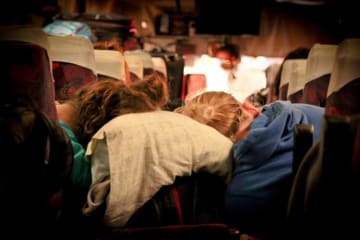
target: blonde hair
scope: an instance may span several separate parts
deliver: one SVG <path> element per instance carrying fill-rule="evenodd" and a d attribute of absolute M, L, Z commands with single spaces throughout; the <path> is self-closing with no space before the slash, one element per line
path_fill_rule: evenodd
<path fill-rule="evenodd" d="M 225 92 L 217 91 L 209 91 L 196 96 L 186 101 L 184 105 L 176 109 L 175 108 L 175 112 L 181 113 L 190 117 L 199 122 L 210 126 L 214 128 L 221 133 L 227 137 L 231 138 L 233 134 L 237 132 L 238 125 L 233 123 L 238 123 L 240 104 L 237 99 L 232 96 L 232 95 Z"/>

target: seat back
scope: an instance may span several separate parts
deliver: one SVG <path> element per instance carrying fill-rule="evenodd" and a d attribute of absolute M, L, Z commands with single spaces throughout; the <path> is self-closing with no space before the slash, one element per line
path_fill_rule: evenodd
<path fill-rule="evenodd" d="M 158 227 L 130 228 L 120 229 L 109 235 L 105 237 L 105 239 L 140 240 L 146 239 L 169 240 L 200 240 L 204 239 L 211 240 L 235 240 L 240 239 L 240 232 L 236 229 L 231 228 L 225 224 L 214 223 L 212 224 L 201 224 L 179 225 L 173 225 Z"/>
<path fill-rule="evenodd" d="M 154 65 L 153 63 L 151 54 L 146 51 L 142 49 L 138 49 L 134 50 L 125 50 L 124 55 L 125 59 L 128 64 L 130 72 L 134 73 L 141 79 L 146 75 L 150 73 L 154 70 Z"/>
<path fill-rule="evenodd" d="M 96 70 L 98 75 L 98 78 L 103 77 L 108 78 L 112 78 L 116 80 L 126 80 L 125 59 L 121 52 L 116 50 L 96 49 L 95 48 L 94 53 L 96 66 Z"/>
<path fill-rule="evenodd" d="M 53 66 L 53 74 L 55 82 L 55 98 L 59 101 L 64 101 L 70 98 L 76 90 L 97 80 L 96 64 L 95 62 L 94 49 L 92 43 L 86 38 L 79 36 L 72 36 L 48 36 L 50 47 L 49 53 Z"/>
<path fill-rule="evenodd" d="M 284 62 L 281 69 L 281 76 L 279 88 L 279 100 L 289 100 L 288 97 L 290 95 L 289 90 L 291 90 L 291 94 L 297 94 L 298 90 L 302 90 L 301 86 L 301 82 L 304 77 L 304 72 L 306 68 L 306 59 L 288 59 L 284 61 Z M 289 89 L 290 85 L 290 82 L 293 82 L 291 88 L 292 89 Z M 301 91 L 300 97 L 302 97 L 302 93 Z M 294 100 L 296 100 L 295 96 L 294 95 Z M 299 88 L 300 85 L 300 89 Z"/>
<path fill-rule="evenodd" d="M 310 124 L 298 124 L 295 126 L 294 133 L 294 143 L 293 164 L 293 173 L 296 173 L 302 160 L 313 144 L 313 140 L 314 126 Z"/>
<path fill-rule="evenodd" d="M 36 105 L 37 109 L 49 115 L 53 120 L 57 120 L 53 79 L 51 71 L 51 65 L 47 49 L 49 47 L 46 35 L 42 32 L 41 28 L 20 26 L 13 26 L 15 27 L 3 28 L 0 29 L 0 49 L 3 60 L 0 65 L 0 73 L 2 81 L 2 86 L 0 91 L 1 104 L 8 103 L 13 100 L 26 102 L 30 102 Z"/>
<path fill-rule="evenodd" d="M 153 65 L 154 65 L 154 69 L 159 71 L 162 72 L 167 78 L 167 70 L 166 63 L 164 59 L 160 57 L 152 57 Z"/>
<path fill-rule="evenodd" d="M 15 238 L 26 235 L 28 237 L 42 239 L 56 239 L 58 227 L 57 217 L 62 212 L 64 200 L 63 197 L 69 186 L 71 179 L 71 171 L 73 156 L 71 141 L 57 122 L 49 118 L 48 115 L 38 110 L 30 104 L 24 105 L 16 104 L 12 105 L 8 104 L 5 105 L 1 104 L 0 109 L 0 130 L 2 134 L 0 142 L 0 149 L 4 156 L 9 156 L 1 158 L 0 181 L 0 216 L 2 224 L 2 228 L 1 234 L 8 233 Z M 21 232 L 14 230 L 19 227 L 21 228 Z"/>
<path fill-rule="evenodd" d="M 57 233 L 57 216 L 62 209 L 63 193 L 70 180 L 70 174 L 72 163 L 72 146 L 69 138 L 58 124 L 55 104 L 53 79 L 51 73 L 51 67 L 47 52 L 47 37 L 39 28 L 17 27 L 10 29 L 1 29 L 0 50 L 4 59 L 0 65 L 0 71 L 2 82 L 0 93 L 0 129 L 1 135 L 0 150 L 5 157 L 1 157 L 0 182 L 0 216 L 2 224 L 1 233 L 16 238 L 25 235 L 30 238 L 47 239 L 56 239 Z"/>
<path fill-rule="evenodd" d="M 297 171 L 292 188 L 288 208 L 288 219 L 292 235 L 291 239 L 359 238 L 358 230 L 353 227 L 353 219 L 360 214 L 359 197 L 358 190 L 360 186 L 359 166 L 360 156 L 359 152 L 360 132 L 359 99 L 359 87 L 360 71 L 358 67 L 360 59 L 360 39 L 345 39 L 338 46 L 328 89 L 328 96 L 325 106 L 325 114 L 322 124 L 322 132 L 320 141 L 307 152 Z"/>
<path fill-rule="evenodd" d="M 185 60 L 184 58 L 181 54 L 177 53 L 151 52 L 152 57 L 159 57 L 165 60 L 166 66 L 167 76 L 169 83 L 169 87 L 170 101 L 174 101 L 175 102 L 181 99 L 182 90 L 182 86 L 184 73 Z"/>
<path fill-rule="evenodd" d="M 291 101 L 293 103 L 302 103 L 303 101 L 303 90 L 305 82 L 306 65 L 307 61 L 306 59 L 295 59 L 293 60 L 286 60 L 283 70 L 284 72 L 284 77 L 288 82 L 287 97 L 286 99 Z"/>
<path fill-rule="evenodd" d="M 266 103 L 270 103 L 278 99 L 277 93 L 278 89 L 276 89 L 277 87 L 276 78 L 277 80 L 277 75 L 280 70 L 281 65 L 277 63 L 273 63 L 267 67 L 265 71 L 267 82 L 267 87 L 268 91 Z"/>
<path fill-rule="evenodd" d="M 290 198 L 288 212 L 288 218 L 291 230 L 291 239 L 315 239 L 359 237 L 357 229 L 353 227 L 353 219 L 360 214 L 359 198 L 360 176 L 359 160 L 360 161 L 359 149 L 360 135 L 360 115 L 344 116 L 333 116 L 324 116 L 320 142 L 307 153 L 296 175 Z"/>
<path fill-rule="evenodd" d="M 306 69 L 305 84 L 303 92 L 304 99 L 304 103 L 325 107 L 326 100 L 327 96 L 327 91 L 331 74 L 332 69 L 334 64 L 337 47 L 337 45 L 331 44 L 314 44 L 310 51 L 308 56 Z"/>
<path fill-rule="evenodd" d="M 184 77 L 184 83 L 183 83 L 181 99 L 184 100 L 187 98 L 190 98 L 198 93 L 202 91 L 205 91 L 207 86 L 206 77 L 206 75 L 204 74 L 186 74 Z"/>
<path fill-rule="evenodd" d="M 348 38 L 339 43 L 337 50 L 334 64 L 330 80 L 327 94 L 326 111 L 326 115 L 343 115 L 360 113 L 360 67 L 360 38 Z"/>
<path fill-rule="evenodd" d="M 221 177 L 204 172 L 199 172 L 189 176 L 177 177 L 175 181 L 172 185 L 164 186 L 148 201 L 141 208 L 137 210 L 129 220 L 124 228 L 118 229 L 103 229 L 100 227 L 100 235 L 105 236 L 113 235 L 117 239 L 121 236 L 125 236 L 133 238 L 144 237 L 146 233 L 153 237 L 162 238 L 161 234 L 168 234 L 166 239 L 170 238 L 175 239 L 186 237 L 192 239 L 197 239 L 201 236 L 198 230 L 202 229 L 204 236 L 211 237 L 207 233 L 212 232 L 222 239 L 229 239 L 230 235 L 229 228 L 225 224 L 226 221 L 225 216 L 223 195 L 226 187 L 225 183 Z"/>

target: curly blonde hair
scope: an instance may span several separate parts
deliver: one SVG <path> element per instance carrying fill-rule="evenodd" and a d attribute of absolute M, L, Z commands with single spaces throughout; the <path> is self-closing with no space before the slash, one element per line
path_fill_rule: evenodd
<path fill-rule="evenodd" d="M 196 96 L 186 101 L 184 105 L 176 109 L 175 108 L 175 112 L 181 113 L 190 117 L 197 121 L 210 126 L 214 128 L 221 133 L 227 137 L 231 138 L 235 134 L 237 130 L 239 121 L 238 120 L 241 113 L 240 104 L 237 99 L 232 96 L 232 95 L 225 92 L 217 91 L 209 91 Z"/>
<path fill-rule="evenodd" d="M 106 123 L 112 119 L 120 115 L 131 113 L 154 111 L 159 109 L 166 104 L 169 99 L 167 81 L 159 75 L 154 73 L 139 81 L 131 84 L 127 84 L 123 81 L 115 80 L 111 79 L 98 81 L 88 86 L 81 89 L 75 94 L 73 102 L 74 102 L 77 108 L 77 128 L 74 132 L 78 137 L 79 142 L 85 147 L 95 133 Z"/>

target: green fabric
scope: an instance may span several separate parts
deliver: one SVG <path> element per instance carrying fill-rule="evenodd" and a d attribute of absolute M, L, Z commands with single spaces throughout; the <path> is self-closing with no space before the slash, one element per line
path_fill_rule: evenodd
<path fill-rule="evenodd" d="M 83 147 L 78 141 L 75 135 L 68 125 L 67 126 L 64 122 L 60 121 L 60 125 L 68 135 L 71 140 L 73 149 L 73 158 L 74 156 L 71 176 L 73 184 L 78 187 L 85 190 L 89 189 L 91 182 L 91 169 L 89 161 L 86 160 L 85 155 L 85 151 Z"/>

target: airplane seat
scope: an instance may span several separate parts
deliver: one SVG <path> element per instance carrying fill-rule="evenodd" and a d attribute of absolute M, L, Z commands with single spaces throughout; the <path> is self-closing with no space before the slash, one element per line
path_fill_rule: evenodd
<path fill-rule="evenodd" d="M 176 103 L 180 102 L 183 89 L 182 89 L 184 77 L 184 72 L 185 60 L 183 55 L 179 53 L 173 52 L 175 53 L 169 52 L 150 52 L 151 56 L 153 57 L 157 57 L 161 58 L 165 61 L 166 67 L 167 78 L 169 83 L 169 87 L 170 101 Z"/>
<path fill-rule="evenodd" d="M 152 56 L 147 52 L 141 49 L 137 49 L 135 50 L 125 50 L 124 53 L 125 60 L 127 63 L 129 67 L 129 71 L 137 75 L 138 78 L 143 79 L 144 75 L 146 75 L 150 73 L 154 70 L 154 65 L 152 60 Z"/>
<path fill-rule="evenodd" d="M 360 215 L 359 196 L 359 176 L 360 156 L 359 152 L 360 146 L 360 136 L 359 87 L 360 71 L 358 67 L 360 58 L 360 39 L 345 39 L 338 46 L 329 84 L 328 97 L 325 107 L 325 114 L 322 125 L 322 134 L 319 142 L 314 145 L 306 154 L 300 165 L 295 177 L 289 200 L 288 211 L 288 220 L 292 235 L 292 239 L 347 238 L 359 236 L 358 231 L 354 228 L 352 220 Z"/>
<path fill-rule="evenodd" d="M 67 100 L 81 87 L 86 86 L 95 81 L 97 81 L 97 73 L 93 46 L 91 42 L 84 37 L 78 36 L 52 36 L 48 36 L 50 47 L 49 55 L 52 61 L 53 73 L 55 81 L 55 99 L 61 102 Z"/>
<path fill-rule="evenodd" d="M 96 67 L 97 74 L 99 79 L 102 78 L 113 78 L 113 79 L 126 81 L 126 72 L 125 59 L 123 55 L 120 51 L 115 50 L 99 49 L 95 49 L 94 52 Z"/>
<path fill-rule="evenodd" d="M 226 240 L 239 239 L 239 231 L 227 225 L 225 217 L 223 194 L 226 187 L 223 181 L 220 177 L 204 172 L 199 172 L 189 176 L 177 177 L 174 183 L 170 185 L 164 186 L 149 200 L 139 209 L 135 212 L 123 228 L 107 229 L 100 226 L 98 234 L 99 239 L 130 239 L 142 239 L 146 238 L 155 239 L 205 239 L 222 239 Z"/>
<path fill-rule="evenodd" d="M 0 65 L 0 72 L 2 81 L 1 96 L 1 102 L 6 103 L 15 97 L 19 100 L 30 101 L 35 104 L 38 109 L 50 116 L 50 119 L 57 120 L 57 116 L 55 104 L 55 97 L 53 79 L 51 71 L 51 64 L 48 53 L 48 44 L 46 34 L 42 32 L 41 28 L 22 26 L 15 26 L 14 27 L 4 28 L 0 29 L 0 49 L 3 60 Z"/>
<path fill-rule="evenodd" d="M 337 45 L 333 44 L 314 44 L 309 53 L 307 61 L 306 70 L 306 81 L 303 92 L 304 103 L 325 107 L 326 99 L 327 95 L 327 91 L 330 79 L 332 69 L 334 64 Z"/>
<path fill-rule="evenodd" d="M 305 77 L 307 60 L 305 59 L 296 59 L 294 60 L 286 60 L 283 70 L 285 71 L 284 76 L 286 78 L 290 80 L 288 82 L 287 99 L 293 103 L 303 103 L 303 90 L 305 83 Z"/>
<path fill-rule="evenodd" d="M 279 87 L 279 94 L 278 99 L 281 100 L 287 100 L 287 96 L 289 81 L 290 80 L 285 77 L 287 70 L 285 68 L 285 61 L 282 67 Z"/>
<path fill-rule="evenodd" d="M 288 95 L 289 97 L 289 90 L 291 90 L 294 95 L 293 100 L 296 101 L 296 96 L 300 94 L 300 98 L 302 97 L 302 90 L 300 82 L 298 79 L 304 78 L 304 72 L 306 68 L 306 59 L 289 59 L 285 60 L 282 66 L 281 71 L 281 75 L 279 89 L 279 100 L 289 100 Z M 291 87 L 293 89 L 289 89 L 291 80 L 293 83 Z M 299 90 L 301 93 L 297 93 Z"/>
<path fill-rule="evenodd" d="M 330 80 L 327 94 L 326 111 L 326 115 L 347 115 L 360 113 L 360 67 L 360 38 L 349 38 L 342 41 L 338 46 L 336 57 Z"/>
<path fill-rule="evenodd" d="M 199 240 L 203 239 L 212 240 L 235 240 L 242 239 L 238 230 L 230 227 L 225 224 L 217 223 L 213 223 L 209 224 L 202 224 L 180 225 L 170 225 L 158 227 L 146 227 L 118 229 L 110 236 L 106 236 L 102 238 L 99 238 L 99 240 L 106 239 L 121 240 L 125 239 L 130 240 L 142 240 L 146 239 L 169 240 Z M 247 239 L 256 239 L 254 238 L 244 238 Z"/>
<path fill-rule="evenodd" d="M 360 154 L 359 156 L 360 128 L 360 114 L 349 116 L 324 115 L 321 140 L 313 146 L 306 154 L 296 174 L 289 199 L 288 212 L 288 222 L 291 235 L 291 239 L 307 239 L 346 238 L 352 236 L 359 236 L 359 234 L 353 227 L 353 219 L 360 215 L 358 190 L 360 186 L 359 178 Z"/>
<path fill-rule="evenodd" d="M 49 46 L 47 37 L 41 28 L 26 26 L 13 26 L 0 28 L 0 48 L 2 60 L 0 66 L 0 77 L 2 85 L 0 89 L 0 130 L 2 137 L 0 150 L 6 157 L 1 158 L 0 183 L 0 207 L 2 227 L 1 237 L 10 235 L 17 239 L 26 235 L 30 238 L 47 239 L 56 239 L 58 214 L 62 211 L 63 195 L 67 188 L 70 176 L 73 158 L 71 140 L 59 125 L 56 111 L 54 83 L 51 71 L 51 64 L 48 53 Z"/>
<path fill-rule="evenodd" d="M 194 96 L 201 92 L 205 91 L 207 86 L 207 82 L 206 75 L 204 74 L 186 74 L 184 77 L 182 90 L 182 94 L 181 96 L 182 100 L 185 100 Z"/>
<path fill-rule="evenodd" d="M 167 79 L 167 72 L 166 63 L 164 59 L 160 57 L 152 57 L 152 61 L 154 66 L 154 69 L 159 71 L 163 73 L 166 77 Z"/>

